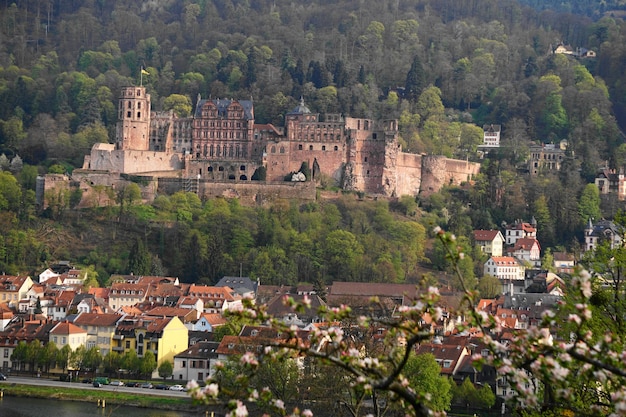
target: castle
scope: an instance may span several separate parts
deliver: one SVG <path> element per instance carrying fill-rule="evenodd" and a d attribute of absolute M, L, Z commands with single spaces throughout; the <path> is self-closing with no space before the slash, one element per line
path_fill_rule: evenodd
<path fill-rule="evenodd" d="M 396 120 L 373 121 L 369 119 L 346 117 L 339 114 L 316 114 L 311 112 L 301 99 L 300 104 L 286 114 L 284 127 L 255 123 L 253 102 L 246 100 L 202 99 L 199 95 L 192 117 L 178 117 L 173 111 L 163 112 L 151 111 L 150 96 L 143 86 L 121 88 L 115 143 L 96 143 L 85 158 L 82 169 L 73 170 L 72 178 L 86 188 L 98 184 L 112 186 L 131 177 L 140 177 L 151 186 L 143 190 L 145 199 L 158 192 L 169 193 L 181 190 L 193 191 L 204 197 L 220 195 L 232 197 L 272 197 L 314 196 L 315 184 L 325 180 L 347 190 L 388 197 L 436 192 L 444 185 L 469 182 L 479 170 L 479 164 L 436 156 L 403 153 L 398 143 L 398 126 Z M 309 166 L 310 175 L 305 182 L 290 181 L 292 174 L 300 171 L 303 166 Z M 56 181 L 44 181 L 43 189 L 60 185 L 57 177 Z"/>

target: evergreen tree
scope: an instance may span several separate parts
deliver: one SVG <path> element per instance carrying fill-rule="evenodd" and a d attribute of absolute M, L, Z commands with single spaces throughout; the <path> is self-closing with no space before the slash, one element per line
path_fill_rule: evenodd
<path fill-rule="evenodd" d="M 128 272 L 132 274 L 139 275 L 146 275 L 150 274 L 152 264 L 151 260 L 151 256 L 148 250 L 146 248 L 141 238 L 137 238 L 134 243 L 129 255 L 128 268 Z"/>
<path fill-rule="evenodd" d="M 411 67 L 408 73 L 406 78 L 405 89 L 405 95 L 408 100 L 415 102 L 421 94 L 423 90 L 425 82 L 425 77 L 424 70 L 422 66 L 421 62 L 418 56 L 415 56 L 412 63 Z"/>
<path fill-rule="evenodd" d="M 249 53 L 247 57 L 247 61 L 245 69 L 245 80 L 244 84 L 246 88 L 250 88 L 257 80 L 257 54 L 256 49 L 252 48 Z"/>
<path fill-rule="evenodd" d="M 365 84 L 366 80 L 366 75 L 365 70 L 363 65 L 361 65 L 359 69 L 358 77 L 357 78 L 359 83 L 361 84 Z"/>
<path fill-rule="evenodd" d="M 291 75 L 294 82 L 298 85 L 303 85 L 305 77 L 304 69 L 304 65 L 302 60 L 300 57 L 297 61 L 295 68 L 291 71 Z"/>

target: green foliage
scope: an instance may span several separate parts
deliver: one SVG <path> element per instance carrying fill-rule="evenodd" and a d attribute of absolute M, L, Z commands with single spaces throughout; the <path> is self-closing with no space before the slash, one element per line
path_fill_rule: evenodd
<path fill-rule="evenodd" d="M 586 224 L 590 220 L 599 220 L 603 218 L 600 207 L 600 193 L 598 187 L 594 184 L 587 184 L 584 189 L 579 200 L 579 214 L 581 223 Z"/>
<path fill-rule="evenodd" d="M 157 362 L 154 353 L 149 350 L 144 353 L 145 354 L 141 358 L 139 364 L 139 374 L 144 375 L 147 377 L 150 377 L 152 373 L 157 367 Z M 159 367 L 159 376 L 164 378 L 168 377 L 161 374 L 161 367 L 164 367 L 163 371 L 166 371 L 167 365 L 163 365 L 168 362 L 172 368 L 174 366 L 168 361 L 164 361 Z M 170 377 L 171 375 L 171 367 L 170 369 Z"/>
<path fill-rule="evenodd" d="M 133 274 L 139 276 L 150 275 L 151 269 L 151 256 L 146 248 L 142 239 L 136 238 L 130 251 L 128 263 L 128 273 Z"/>
<path fill-rule="evenodd" d="M 183 95 L 177 94 L 172 94 L 164 100 L 164 110 L 171 110 L 179 117 L 187 117 L 191 114 L 192 106 L 189 98 Z"/>
<path fill-rule="evenodd" d="M 166 379 L 171 377 L 173 373 L 173 364 L 169 361 L 163 361 L 158 367 L 158 372 L 159 376 L 165 380 Z M 148 375 L 145 371 L 144 374 Z M 150 371 L 151 373 L 154 368 Z M 154 356 L 153 359 L 154 361 Z"/>
<path fill-rule="evenodd" d="M 437 411 L 449 410 L 452 398 L 451 383 L 447 377 L 441 375 L 441 369 L 435 358 L 432 354 L 411 355 L 403 371 L 412 388 L 419 392 L 429 393 L 430 397 L 426 402 L 431 409 Z"/>

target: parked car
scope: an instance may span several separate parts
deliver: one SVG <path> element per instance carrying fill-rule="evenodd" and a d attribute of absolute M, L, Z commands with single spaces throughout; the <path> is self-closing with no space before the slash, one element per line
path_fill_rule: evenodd
<path fill-rule="evenodd" d="M 100 382 L 96 381 L 93 382 L 93 387 L 99 388 L 103 386 L 102 385 Z"/>
<path fill-rule="evenodd" d="M 111 381 L 109 385 L 116 386 L 124 386 L 124 382 L 123 381 L 115 380 L 113 381 Z"/>
<path fill-rule="evenodd" d="M 152 389 L 154 388 L 153 384 L 149 382 L 147 382 L 140 385 L 141 388 Z"/>
<path fill-rule="evenodd" d="M 176 391 L 185 391 L 185 387 L 179 384 L 177 384 L 169 387 L 169 390 Z"/>
<path fill-rule="evenodd" d="M 0 380 L 7 380 L 7 376 L 1 373 L 0 374 Z"/>
<path fill-rule="evenodd" d="M 106 377 L 97 377 L 93 379 L 94 382 L 98 382 L 101 385 L 108 385 L 109 383 L 109 379 Z"/>
<path fill-rule="evenodd" d="M 170 387 L 166 384 L 158 384 L 154 386 L 154 389 L 161 390 L 168 390 L 169 388 Z"/>
<path fill-rule="evenodd" d="M 80 382 L 89 384 L 93 382 L 91 378 L 85 378 Z"/>

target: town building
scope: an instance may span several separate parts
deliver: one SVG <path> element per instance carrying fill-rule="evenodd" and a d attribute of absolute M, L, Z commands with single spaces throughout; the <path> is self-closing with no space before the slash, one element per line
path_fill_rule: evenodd
<path fill-rule="evenodd" d="M 529 164 L 529 171 L 532 177 L 541 173 L 558 172 L 565 158 L 565 150 L 567 146 L 566 142 L 564 141 L 558 145 L 552 144 L 547 144 L 531 145 L 529 148 L 530 153 Z"/>
<path fill-rule="evenodd" d="M 536 239 L 537 235 L 537 221 L 533 218 L 530 223 L 524 222 L 520 220 L 516 220 L 512 225 L 507 225 L 505 228 L 505 243 L 508 247 L 516 244 L 517 240 L 524 238 Z"/>
<path fill-rule="evenodd" d="M 615 195 L 620 202 L 626 199 L 626 178 L 623 169 L 617 170 L 606 168 L 602 168 L 598 173 L 594 181 L 601 195 Z"/>
<path fill-rule="evenodd" d="M 58 349 L 63 349 L 64 345 L 69 347 L 73 353 L 78 347 L 86 345 L 87 337 L 87 332 L 83 329 L 69 322 L 64 321 L 56 324 L 49 332 L 49 341 L 54 342 Z"/>
<path fill-rule="evenodd" d="M 116 314 L 90 313 L 79 313 L 73 320 L 73 324 L 83 329 L 86 333 L 86 340 L 85 347 L 88 349 L 97 347 L 103 357 L 107 355 L 111 351 L 112 343 L 115 333 L 116 326 L 122 319 L 124 315 Z"/>
<path fill-rule="evenodd" d="M 9 307 L 17 309 L 19 301 L 25 298 L 28 291 L 33 285 L 32 279 L 28 276 L 22 276 L 0 275 L 0 303 L 7 303 Z"/>
<path fill-rule="evenodd" d="M 553 252 L 553 265 L 556 269 L 557 274 L 573 274 L 576 263 L 574 256 L 572 254 L 564 252 Z"/>
<path fill-rule="evenodd" d="M 585 241 L 583 251 L 594 251 L 601 241 L 607 241 L 611 249 L 612 249 L 622 246 L 623 240 L 623 232 L 614 222 L 602 219 L 594 223 L 590 218 L 584 230 Z"/>
<path fill-rule="evenodd" d="M 525 268 L 516 258 L 509 256 L 496 257 L 492 256 L 484 263 L 484 274 L 494 276 L 499 279 L 502 286 L 502 294 L 511 294 L 523 292 L 525 287 Z"/>
<path fill-rule="evenodd" d="M 474 230 L 473 235 L 475 244 L 479 246 L 482 252 L 490 256 L 502 256 L 503 252 L 504 242 L 505 240 L 502 234 L 499 230 Z"/>
<path fill-rule="evenodd" d="M 495 148 L 500 147 L 500 139 L 501 125 L 495 125 L 492 124 L 488 125 L 483 125 L 483 142 L 481 147 L 486 148 Z"/>
<path fill-rule="evenodd" d="M 531 267 L 539 267 L 541 264 L 541 255 L 540 251 L 541 249 L 538 240 L 534 238 L 521 238 L 516 240 L 513 246 L 507 248 L 507 255 L 512 256 Z"/>
<path fill-rule="evenodd" d="M 199 381 L 203 381 L 212 375 L 215 370 L 213 365 L 218 359 L 217 349 L 220 343 L 212 341 L 201 341 L 192 345 L 187 349 L 174 356 L 173 367 L 173 379 L 180 381 L 189 381 L 194 380 Z"/>

